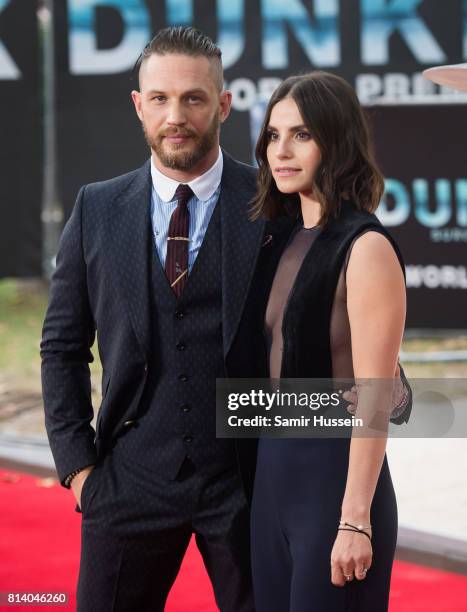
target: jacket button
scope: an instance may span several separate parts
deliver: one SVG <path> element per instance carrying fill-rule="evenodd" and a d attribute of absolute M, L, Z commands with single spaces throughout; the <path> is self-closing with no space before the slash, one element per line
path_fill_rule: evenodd
<path fill-rule="evenodd" d="M 124 428 L 125 427 L 130 427 L 136 424 L 136 420 L 128 420 L 123 423 Z"/>
<path fill-rule="evenodd" d="M 193 437 L 190 435 L 185 435 L 183 439 L 185 443 L 189 444 L 190 443 L 193 441 Z"/>
<path fill-rule="evenodd" d="M 180 320 L 181 318 L 182 320 L 185 315 L 185 312 L 183 310 L 179 309 L 178 308 L 175 312 L 175 317 Z"/>
<path fill-rule="evenodd" d="M 178 379 L 183 382 L 186 382 L 188 380 L 188 376 L 186 374 L 182 373 L 183 374 L 179 374 Z"/>
<path fill-rule="evenodd" d="M 184 351 L 186 347 L 186 345 L 184 343 L 180 342 L 178 344 L 177 342 L 176 349 L 179 351 Z"/>
<path fill-rule="evenodd" d="M 191 406 L 188 404 L 182 404 L 180 407 L 181 410 L 185 413 L 190 412 L 191 410 Z"/>

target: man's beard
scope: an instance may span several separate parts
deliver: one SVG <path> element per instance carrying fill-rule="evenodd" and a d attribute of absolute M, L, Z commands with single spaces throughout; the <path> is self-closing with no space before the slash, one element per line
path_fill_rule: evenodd
<path fill-rule="evenodd" d="M 214 147 L 217 141 L 218 133 L 220 122 L 219 115 L 216 114 L 206 132 L 200 136 L 190 130 L 182 128 L 168 129 L 161 132 L 154 137 L 149 134 L 144 123 L 142 125 L 146 141 L 150 147 L 155 153 L 163 166 L 176 170 L 183 171 L 188 171 L 193 169 Z M 195 145 L 191 151 L 176 150 L 177 146 L 181 147 L 184 145 L 176 145 L 174 150 L 169 153 L 164 149 L 163 142 L 166 135 L 173 136 L 175 135 L 188 136 L 192 139 Z"/>

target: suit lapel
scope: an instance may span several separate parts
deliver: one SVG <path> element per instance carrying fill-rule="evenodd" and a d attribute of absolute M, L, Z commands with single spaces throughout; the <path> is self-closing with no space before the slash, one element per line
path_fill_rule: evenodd
<path fill-rule="evenodd" d="M 149 161 L 135 175 L 124 191 L 118 194 L 111 204 L 108 219 L 108 231 L 113 280 L 119 285 L 132 326 L 145 359 L 150 355 L 150 306 L 149 285 L 150 273 L 149 258 L 151 235 L 150 212 L 151 182 Z M 224 152 L 224 164 L 219 205 L 221 209 L 221 250 L 223 341 L 224 357 L 227 355 L 238 327 L 262 242 L 264 227 L 264 221 L 250 222 L 248 204 L 255 191 L 254 182 L 247 181 L 237 162 Z"/>
<path fill-rule="evenodd" d="M 222 178 L 220 198 L 221 218 L 222 295 L 223 341 L 224 357 L 227 355 L 238 327 L 262 241 L 264 225 L 262 220 L 253 222 L 249 219 L 249 203 L 255 192 L 254 182 L 247 182 L 238 164 L 224 152 L 224 166 Z"/>
<path fill-rule="evenodd" d="M 149 356 L 150 341 L 149 276 L 150 272 L 149 263 L 149 243 L 151 239 L 150 222 L 150 200 L 151 194 L 150 163 L 146 162 L 135 174 L 134 178 L 123 191 L 118 194 L 111 204 L 108 221 L 109 242 L 111 246 L 110 257 L 112 262 L 111 267 L 115 281 L 120 287 L 128 314 L 143 355 L 145 359 Z"/>

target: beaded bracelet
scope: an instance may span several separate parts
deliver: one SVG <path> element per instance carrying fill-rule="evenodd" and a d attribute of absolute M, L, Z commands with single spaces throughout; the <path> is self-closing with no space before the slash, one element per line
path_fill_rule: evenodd
<path fill-rule="evenodd" d="M 77 469 L 72 472 L 67 476 L 63 482 L 64 486 L 69 489 L 70 487 L 71 489 L 71 483 L 74 477 L 81 472 L 88 466 L 84 466 L 82 467 Z"/>

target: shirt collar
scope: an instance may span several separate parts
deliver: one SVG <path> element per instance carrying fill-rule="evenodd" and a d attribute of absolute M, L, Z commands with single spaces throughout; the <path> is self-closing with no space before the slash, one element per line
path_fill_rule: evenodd
<path fill-rule="evenodd" d="M 190 187 L 199 201 L 207 201 L 213 196 L 220 184 L 223 170 L 223 155 L 219 147 L 219 154 L 215 163 L 206 172 L 187 183 Z M 151 156 L 151 174 L 153 187 L 159 197 L 165 202 L 169 202 L 173 200 L 179 182 L 168 177 L 158 170 Z"/>

